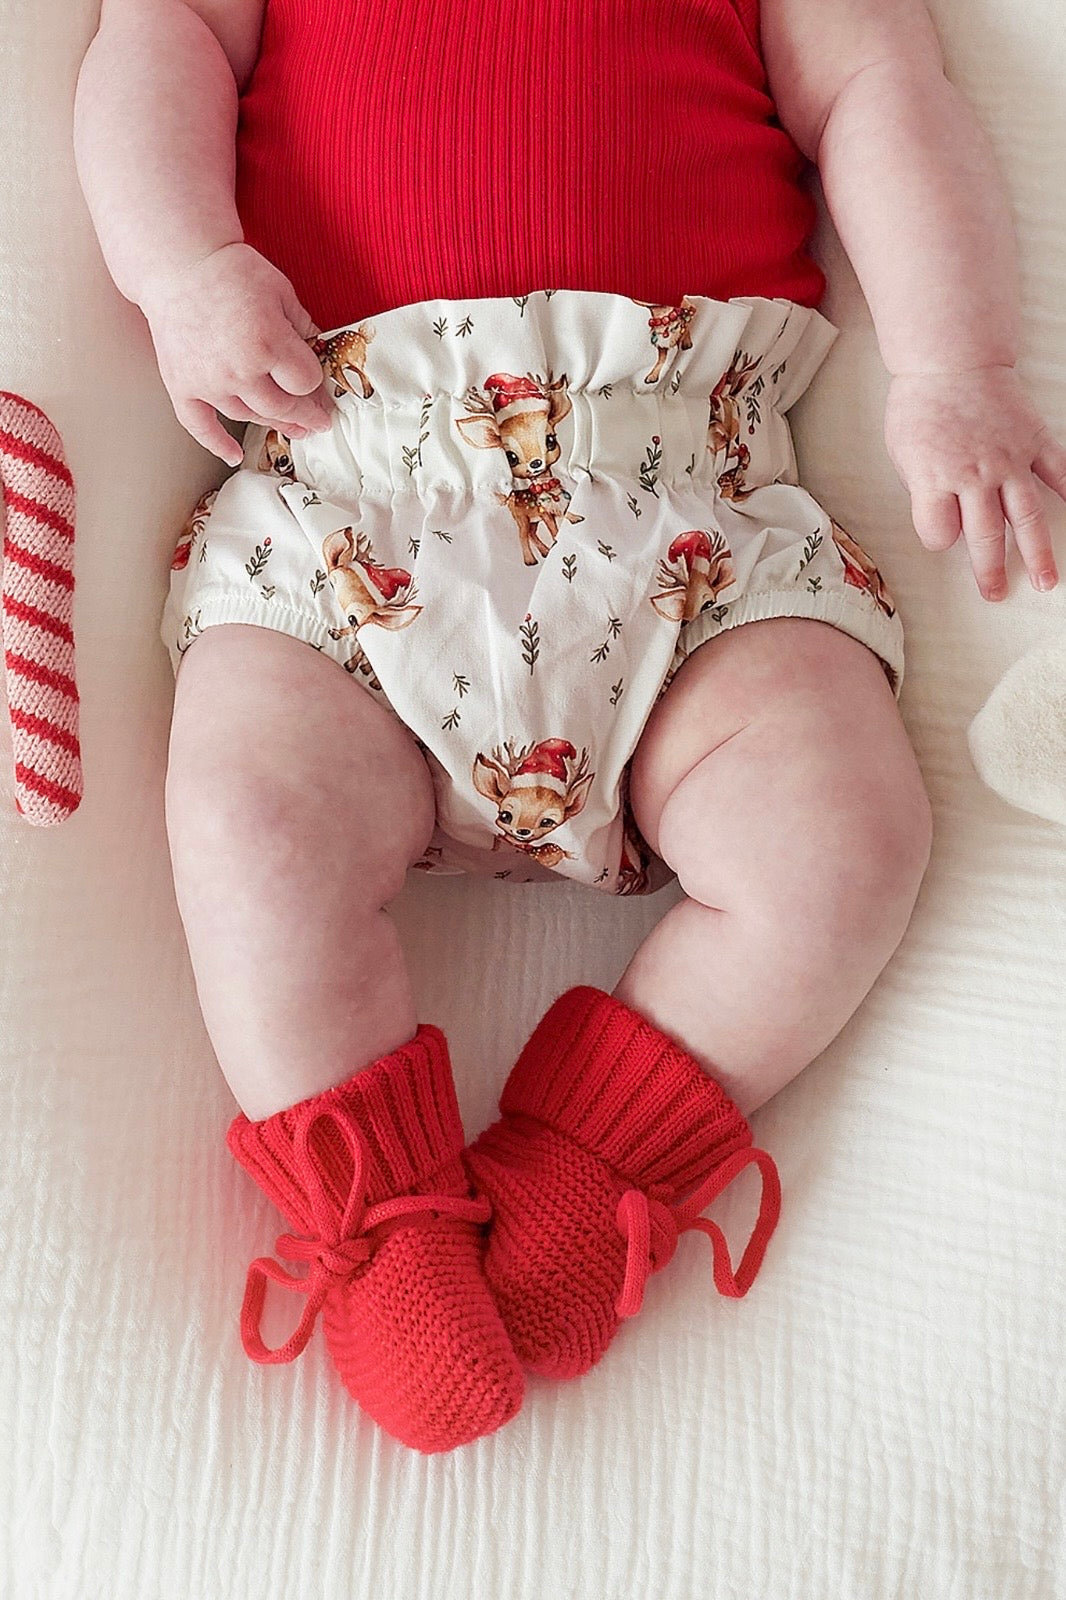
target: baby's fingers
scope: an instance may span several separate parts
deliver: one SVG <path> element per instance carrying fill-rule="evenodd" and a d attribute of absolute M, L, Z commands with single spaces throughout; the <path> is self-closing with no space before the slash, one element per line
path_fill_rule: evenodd
<path fill-rule="evenodd" d="M 291 395 L 311 395 L 323 382 L 323 372 L 321 364 L 308 343 L 295 336 L 295 330 L 290 329 L 281 353 L 269 368 L 269 375 L 280 387 Z"/>
<path fill-rule="evenodd" d="M 1002 508 L 1011 525 L 1016 543 L 1033 587 L 1039 590 L 1049 590 L 1055 587 L 1057 576 L 1047 518 L 1033 477 L 1030 472 L 1026 477 L 1007 480 L 1000 489 Z"/>
<path fill-rule="evenodd" d="M 240 445 L 222 425 L 217 416 L 215 408 L 200 400 L 189 399 L 174 401 L 174 409 L 177 419 L 196 441 L 231 466 L 238 467 L 243 459 L 243 451 Z"/>
<path fill-rule="evenodd" d="M 282 422 L 279 418 L 264 414 L 249 405 L 236 393 L 223 394 L 215 407 L 221 415 L 236 421 L 250 423 L 279 431 L 288 437 L 302 439 L 306 436 L 308 430 L 300 426 Z"/>
<path fill-rule="evenodd" d="M 263 375 L 242 382 L 236 392 L 243 404 L 263 418 L 275 419 L 286 434 L 292 426 L 312 430 L 329 424 L 331 418 L 319 395 L 295 395 L 280 386 L 271 376 Z M 319 369 L 319 382 L 323 375 Z"/>
<path fill-rule="evenodd" d="M 933 551 L 942 551 L 951 548 L 959 539 L 962 529 L 958 499 L 954 494 L 940 493 L 915 493 L 912 497 L 912 519 L 919 538 L 924 547 Z"/>
<path fill-rule="evenodd" d="M 988 600 L 1002 600 L 1007 592 L 1005 561 L 1005 518 L 998 490 L 986 487 L 964 489 L 958 497 L 963 519 L 963 529 L 973 570 L 982 596 Z"/>

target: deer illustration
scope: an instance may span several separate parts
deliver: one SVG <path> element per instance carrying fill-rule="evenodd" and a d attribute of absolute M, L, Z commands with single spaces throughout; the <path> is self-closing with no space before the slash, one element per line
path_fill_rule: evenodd
<path fill-rule="evenodd" d="M 511 512 L 518 530 L 524 564 L 531 567 L 548 554 L 557 537 L 560 521 L 582 522 L 585 518 L 568 511 L 572 496 L 549 470 L 561 452 L 555 428 L 572 409 L 565 374 L 556 381 L 540 379 L 529 372 L 523 377 L 498 372 L 485 379 L 485 393 L 472 384 L 463 399 L 469 414 L 456 420 L 464 440 L 476 448 L 504 450 L 514 485 L 510 494 L 496 497 Z M 542 524 L 548 543 L 536 531 Z"/>
<path fill-rule="evenodd" d="M 583 809 L 595 774 L 589 770 L 589 751 L 584 747 L 580 754 L 568 740 L 551 738 L 516 750 L 512 739 L 502 748 L 497 745 L 489 755 L 478 752 L 473 765 L 474 788 L 497 806 L 496 825 L 502 835 L 494 840 L 494 850 L 504 841 L 551 868 L 572 855 L 556 844 L 539 842 Z"/>
<path fill-rule="evenodd" d="M 692 342 L 689 326 L 696 312 L 696 308 L 683 298 L 679 304 L 673 305 L 635 299 L 634 303 L 643 306 L 652 313 L 648 320 L 651 342 L 658 353 L 655 363 L 643 381 L 647 383 L 657 382 L 663 370 L 669 352 L 674 349 L 686 350 L 691 348 Z"/>
<path fill-rule="evenodd" d="M 833 539 L 843 562 L 845 583 L 871 593 L 880 609 L 890 618 L 895 614 L 894 602 L 880 573 L 867 554 L 842 527 L 830 518 Z"/>
<path fill-rule="evenodd" d="M 723 498 L 738 501 L 748 498 L 753 491 L 744 487 L 744 473 L 750 462 L 750 449 L 739 439 L 741 424 L 739 396 L 759 366 L 761 357 L 747 358 L 742 350 L 737 350 L 734 355 L 732 364 L 716 385 L 709 398 L 709 417 L 707 447 L 715 457 L 724 449 L 725 455 L 723 470 L 718 479 L 719 491 Z"/>
<path fill-rule="evenodd" d="M 736 580 L 729 545 L 720 531 L 691 530 L 678 535 L 669 546 L 667 560 L 660 560 L 658 574 L 660 592 L 650 598 L 650 603 L 659 615 L 673 622 L 690 622 L 714 602 L 720 592 Z"/>
<path fill-rule="evenodd" d="M 346 328 L 329 337 L 315 336 L 308 341 L 334 386 L 335 398 L 345 393 L 357 393 L 346 376 L 348 370 L 358 374 L 363 399 L 370 397 L 375 391 L 365 372 L 368 345 L 376 335 L 372 324 L 363 323 L 356 328 Z"/>
<path fill-rule="evenodd" d="M 424 608 L 411 602 L 416 591 L 411 574 L 403 569 L 381 567 L 374 562 L 371 542 L 364 532 L 354 532 L 350 526 L 328 534 L 322 548 L 328 576 L 337 602 L 349 625 L 328 630 L 330 638 L 337 640 L 348 634 L 357 635 L 362 626 L 373 625 L 395 631 L 409 626 Z M 369 678 L 371 688 L 382 688 L 357 638 L 353 640 L 353 652 L 344 665 L 348 673 L 358 672 Z"/>
<path fill-rule="evenodd" d="M 178 537 L 171 561 L 171 570 L 177 571 L 183 569 L 187 566 L 195 539 L 204 531 L 211 508 L 218 493 L 218 487 L 205 492 L 195 504 L 182 527 Z"/>
<path fill-rule="evenodd" d="M 271 428 L 265 432 L 255 470 L 262 472 L 272 472 L 284 480 L 291 482 L 295 481 L 296 475 L 291 455 L 291 447 L 290 440 L 278 430 Z"/>

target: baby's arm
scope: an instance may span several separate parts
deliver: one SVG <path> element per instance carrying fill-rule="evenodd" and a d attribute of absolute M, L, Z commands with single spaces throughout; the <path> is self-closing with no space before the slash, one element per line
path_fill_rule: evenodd
<path fill-rule="evenodd" d="M 74 145 L 79 177 L 110 273 L 123 296 L 138 304 L 149 279 L 189 263 L 244 236 L 234 201 L 237 92 L 233 65 L 211 27 L 183 0 L 103 0 L 99 30 L 89 47 L 80 70 L 74 112 Z"/>
<path fill-rule="evenodd" d="M 314 326 L 283 274 L 245 242 L 235 202 L 238 90 L 252 69 L 257 52 L 264 0 L 104 0 L 100 26 L 81 64 L 74 107 L 74 146 L 78 174 L 109 271 L 121 293 L 141 308 L 150 325 L 161 373 L 180 422 L 206 447 L 236 466 L 243 454 L 217 418 L 216 410 L 238 421 L 263 421 L 297 437 L 329 420 L 321 367 L 306 341 Z"/>
<path fill-rule="evenodd" d="M 911 493 L 915 527 L 927 547 L 945 550 L 964 533 L 981 590 L 988 599 L 1005 594 L 1004 519 L 1010 520 L 1033 585 L 1051 588 L 1057 579 L 1046 518 L 1032 472 L 1066 497 L 1066 454 L 1029 401 L 1016 374 L 1021 322 L 1016 249 L 1009 199 L 987 135 L 966 101 L 944 74 L 941 47 L 923 0 L 762 0 L 763 50 L 779 117 L 805 155 L 818 165 L 829 211 L 868 301 L 885 364 L 893 375 L 886 417 L 886 440 L 892 460 Z"/>

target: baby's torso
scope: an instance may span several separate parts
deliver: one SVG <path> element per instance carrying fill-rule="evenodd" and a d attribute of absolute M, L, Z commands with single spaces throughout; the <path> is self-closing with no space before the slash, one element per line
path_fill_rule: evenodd
<path fill-rule="evenodd" d="M 686 294 L 780 296 L 817 306 L 825 279 L 805 248 L 817 213 L 802 180 L 804 158 L 775 118 L 758 44 L 758 0 L 311 0 L 267 0 L 260 55 L 239 107 L 237 201 L 247 238 L 292 279 L 298 295 L 323 331 L 395 306 L 432 298 L 520 295 L 539 287 L 594 289 L 669 304 Z"/>

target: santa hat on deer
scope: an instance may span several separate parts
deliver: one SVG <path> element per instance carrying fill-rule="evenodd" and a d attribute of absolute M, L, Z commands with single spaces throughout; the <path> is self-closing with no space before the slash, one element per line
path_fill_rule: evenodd
<path fill-rule="evenodd" d="M 512 782 L 512 787 L 546 787 L 557 788 L 561 795 L 565 795 L 569 781 L 565 760 L 576 760 L 577 751 L 570 742 L 562 739 L 553 738 L 540 742 L 523 760 L 514 771 Z"/>
<path fill-rule="evenodd" d="M 410 587 L 412 581 L 411 574 L 403 569 L 390 569 L 379 566 L 369 561 L 353 563 L 361 568 L 369 584 L 376 592 L 378 597 L 385 602 L 391 601 L 404 590 Z"/>
<path fill-rule="evenodd" d="M 496 421 L 503 421 L 518 413 L 544 408 L 545 400 L 544 389 L 528 376 L 520 377 L 503 373 L 496 373 L 486 378 L 484 387 L 490 395 Z"/>

